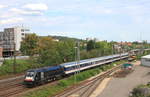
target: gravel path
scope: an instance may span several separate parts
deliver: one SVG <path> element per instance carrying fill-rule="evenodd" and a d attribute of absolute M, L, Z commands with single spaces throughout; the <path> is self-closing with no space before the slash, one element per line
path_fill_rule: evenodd
<path fill-rule="evenodd" d="M 105 88 L 97 97 L 129 97 L 129 93 L 132 89 L 138 85 L 143 84 L 145 84 L 150 81 L 150 68 L 146 67 L 138 66 L 138 65 L 133 68 L 135 69 L 132 73 L 128 75 L 124 78 L 113 78 L 110 80 Z"/>

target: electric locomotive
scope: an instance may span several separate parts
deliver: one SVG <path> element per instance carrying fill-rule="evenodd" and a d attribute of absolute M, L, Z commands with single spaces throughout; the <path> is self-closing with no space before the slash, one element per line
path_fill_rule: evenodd
<path fill-rule="evenodd" d="M 24 84 L 28 86 L 34 86 L 46 83 L 53 80 L 61 78 L 64 74 L 63 69 L 61 66 L 54 66 L 52 67 L 47 67 L 35 69 L 28 70 L 26 73 L 24 80 Z"/>

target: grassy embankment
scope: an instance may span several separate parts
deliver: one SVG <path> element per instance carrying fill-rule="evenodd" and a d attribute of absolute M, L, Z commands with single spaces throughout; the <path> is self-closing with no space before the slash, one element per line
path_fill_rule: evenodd
<path fill-rule="evenodd" d="M 60 80 L 58 83 L 58 84 L 51 86 L 47 86 L 39 89 L 35 91 L 30 92 L 22 96 L 23 97 L 46 97 L 53 96 L 60 92 L 65 91 L 63 90 L 71 86 L 80 82 L 89 78 L 102 72 L 103 71 L 105 71 L 115 66 L 114 64 L 120 64 L 126 62 L 124 61 L 119 61 L 121 62 L 116 62 L 112 64 L 105 65 L 97 68 L 92 69 L 82 72 L 80 72 L 80 73 L 76 75 L 76 81 L 74 81 L 74 76 L 70 76 L 69 78 Z"/>
<path fill-rule="evenodd" d="M 25 60 L 17 59 L 16 62 L 16 74 L 21 73 L 22 73 L 27 70 L 32 68 L 44 66 L 42 64 L 38 64 L 32 60 L 31 59 Z M 3 64 L 2 65 L 1 67 L 0 65 L 0 77 L 4 76 L 13 75 L 13 64 L 14 60 L 12 59 L 7 60 L 9 59 L 5 60 Z"/>

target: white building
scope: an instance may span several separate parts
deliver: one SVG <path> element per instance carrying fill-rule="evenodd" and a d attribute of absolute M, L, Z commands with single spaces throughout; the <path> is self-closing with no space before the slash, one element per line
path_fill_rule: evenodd
<path fill-rule="evenodd" d="M 146 66 L 150 66 L 150 55 L 145 55 L 147 56 L 143 56 L 141 59 L 141 65 Z"/>
<path fill-rule="evenodd" d="M 19 51 L 21 46 L 21 42 L 25 37 L 26 33 L 29 33 L 29 29 L 22 26 L 20 27 L 15 27 L 9 28 L 5 28 L 3 32 L 0 32 L 0 47 L 4 48 L 3 49 L 3 53 L 7 53 L 8 54 L 13 52 L 15 48 L 16 51 Z"/>

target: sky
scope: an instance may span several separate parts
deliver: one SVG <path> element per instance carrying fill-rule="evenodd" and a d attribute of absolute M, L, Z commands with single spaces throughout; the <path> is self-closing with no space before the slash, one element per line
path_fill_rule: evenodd
<path fill-rule="evenodd" d="M 23 25 L 30 28 L 31 32 L 44 36 L 49 35 L 67 36 L 71 37 L 80 38 L 84 39 L 88 37 L 96 38 L 100 40 L 117 41 L 137 41 L 146 40 L 150 42 L 149 34 L 150 28 L 150 0 L 0 0 L 0 31 L 3 31 L 4 28 Z"/>

